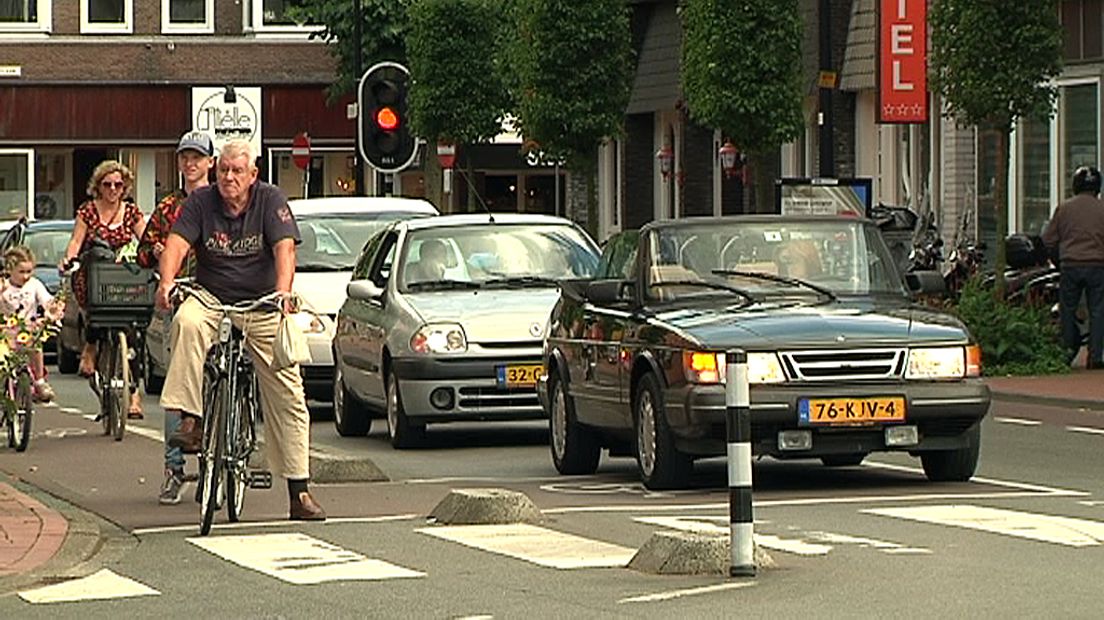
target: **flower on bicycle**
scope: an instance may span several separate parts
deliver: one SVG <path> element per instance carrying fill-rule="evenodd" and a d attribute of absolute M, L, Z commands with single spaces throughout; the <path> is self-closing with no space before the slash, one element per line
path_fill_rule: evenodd
<path fill-rule="evenodd" d="M 20 331 L 15 338 L 15 342 L 19 345 L 25 346 L 31 343 L 34 338 L 32 334 L 28 332 L 24 331 Z"/>
<path fill-rule="evenodd" d="M 21 319 L 16 315 L 9 315 L 4 321 L 4 327 L 9 328 L 13 328 L 19 325 Z"/>

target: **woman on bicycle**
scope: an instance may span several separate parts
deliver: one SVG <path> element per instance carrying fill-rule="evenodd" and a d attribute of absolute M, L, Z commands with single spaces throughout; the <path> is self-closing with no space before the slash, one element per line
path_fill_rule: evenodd
<path fill-rule="evenodd" d="M 39 314 L 39 308 L 45 312 L 45 318 L 50 321 L 59 321 L 63 305 L 50 294 L 43 283 L 34 276 L 35 259 L 31 251 L 25 246 L 17 246 L 8 250 L 4 256 L 4 264 L 8 277 L 6 281 L 0 276 L 0 315 L 5 316 L 15 315 L 27 320 L 34 320 Z M 35 399 L 41 402 L 53 401 L 55 395 L 53 390 L 46 381 L 46 372 L 42 350 L 38 347 L 30 357 L 32 374 L 34 378 L 33 390 Z"/>
<path fill-rule="evenodd" d="M 78 207 L 74 229 L 59 268 L 64 271 L 66 265 L 88 250 L 96 240 L 103 240 L 118 254 L 121 249 L 141 238 L 145 228 L 145 221 L 142 213 L 129 196 L 133 187 L 134 177 L 129 168 L 120 162 L 106 159 L 95 168 L 89 180 L 87 191 L 90 199 Z M 85 334 L 85 344 L 81 353 L 79 371 L 82 376 L 88 377 L 94 373 L 97 345 L 101 337 L 99 330 L 88 329 Z M 84 309 L 87 305 L 87 272 L 83 266 L 73 277 L 73 291 L 78 304 Z M 132 394 L 128 417 L 142 419 L 141 396 L 136 392 Z"/>

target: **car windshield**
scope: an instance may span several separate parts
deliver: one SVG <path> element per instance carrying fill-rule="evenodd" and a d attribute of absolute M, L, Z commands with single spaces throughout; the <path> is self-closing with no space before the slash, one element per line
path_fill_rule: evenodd
<path fill-rule="evenodd" d="M 71 230 L 60 229 L 40 230 L 29 228 L 26 233 L 23 242 L 31 251 L 34 255 L 36 266 L 49 267 L 58 265 L 63 257 L 71 235 Z"/>
<path fill-rule="evenodd" d="M 400 272 L 402 289 L 410 291 L 447 288 L 547 286 L 561 279 L 593 277 L 599 260 L 594 245 L 585 235 L 573 227 L 565 225 L 529 224 L 478 224 L 465 226 L 453 226 L 411 231 L 403 254 Z"/>
<path fill-rule="evenodd" d="M 811 295 L 830 299 L 837 296 L 883 294 L 905 295 L 903 284 L 878 230 L 867 222 L 851 219 L 740 221 L 659 227 L 650 231 L 646 242 L 648 247 L 647 292 L 650 299 L 668 300 L 695 296 L 724 294 L 724 289 L 710 284 L 723 283 L 759 297 L 778 295 Z"/>
<path fill-rule="evenodd" d="M 302 241 L 296 251 L 296 270 L 302 272 L 335 271 L 351 271 L 362 246 L 372 235 L 393 221 L 425 216 L 425 214 L 402 211 L 296 215 Z"/>

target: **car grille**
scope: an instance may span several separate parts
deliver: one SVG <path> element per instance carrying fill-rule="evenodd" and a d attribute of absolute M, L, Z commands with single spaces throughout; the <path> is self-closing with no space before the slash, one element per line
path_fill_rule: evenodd
<path fill-rule="evenodd" d="M 482 410 L 511 409 L 527 407 L 539 407 L 540 405 L 535 389 L 531 387 L 503 389 L 491 387 L 460 387 L 459 392 L 459 407 L 463 409 L 478 409 Z"/>
<path fill-rule="evenodd" d="M 907 351 L 903 348 L 890 348 L 886 349 L 860 349 L 840 351 L 801 351 L 781 352 L 781 356 L 788 376 L 792 379 L 804 381 L 835 381 L 897 378 L 903 374 Z"/>

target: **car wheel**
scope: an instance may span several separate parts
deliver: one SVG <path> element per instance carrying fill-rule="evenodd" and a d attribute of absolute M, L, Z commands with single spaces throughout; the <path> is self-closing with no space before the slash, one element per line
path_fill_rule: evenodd
<path fill-rule="evenodd" d="M 834 467 L 856 466 L 861 464 L 867 455 L 866 453 L 858 453 L 856 454 L 843 454 L 829 455 L 821 457 L 821 461 L 825 466 Z"/>
<path fill-rule="evenodd" d="M 345 387 L 343 373 L 340 366 L 336 366 L 334 376 L 333 401 L 333 418 L 337 432 L 342 436 L 365 436 L 370 430 L 372 420 L 368 411 L 360 400 Z"/>
<path fill-rule="evenodd" d="M 145 388 L 146 394 L 161 394 L 164 383 L 164 377 L 155 373 L 154 363 L 152 357 L 146 349 L 144 363 L 143 381 Z"/>
<path fill-rule="evenodd" d="M 636 456 L 642 481 L 645 487 L 655 490 L 681 488 L 685 486 L 692 471 L 692 460 L 689 455 L 679 452 L 675 446 L 673 436 L 667 423 L 664 403 L 658 381 L 654 375 L 649 372 L 637 384 L 634 401 L 634 413 Z"/>
<path fill-rule="evenodd" d="M 565 384 L 558 373 L 552 373 L 549 379 L 549 391 L 551 404 L 550 419 L 550 447 L 554 465 L 560 474 L 571 475 L 582 475 L 593 474 L 596 470 L 601 456 L 601 446 L 593 430 L 579 423 L 576 417 L 573 398 L 567 394 Z"/>
<path fill-rule="evenodd" d="M 79 354 L 67 348 L 59 337 L 57 345 L 58 350 L 57 359 L 57 367 L 60 374 L 72 374 L 76 373 L 79 367 Z"/>
<path fill-rule="evenodd" d="M 967 481 L 975 474 L 980 454 L 980 422 L 965 434 L 968 443 L 966 447 L 954 450 L 921 452 L 920 457 L 924 472 L 929 480 L 934 482 L 953 481 Z"/>
<path fill-rule="evenodd" d="M 425 426 L 412 423 L 405 413 L 397 379 L 394 374 L 388 373 L 386 377 L 386 400 L 388 431 L 391 444 L 395 449 L 401 449 L 415 447 L 423 442 L 425 437 Z"/>

